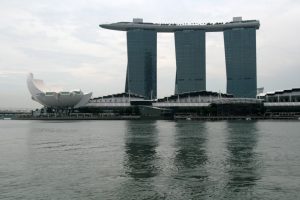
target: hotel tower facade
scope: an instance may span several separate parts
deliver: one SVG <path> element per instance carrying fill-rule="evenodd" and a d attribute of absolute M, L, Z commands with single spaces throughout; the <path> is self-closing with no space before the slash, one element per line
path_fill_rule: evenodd
<path fill-rule="evenodd" d="M 133 22 L 121 22 L 109 24 L 102 24 L 100 27 L 113 30 L 127 31 L 127 49 L 128 59 L 125 92 L 138 94 L 143 96 L 147 99 L 153 99 L 157 98 L 157 33 L 162 32 L 174 33 L 175 39 L 176 67 L 175 94 L 206 90 L 206 49 L 205 45 L 206 37 L 206 32 L 223 32 L 224 37 L 226 66 L 227 86 L 227 93 L 234 95 L 236 97 L 255 98 L 257 88 L 256 43 L 256 30 L 259 29 L 260 24 L 258 20 L 244 20 L 240 17 L 234 17 L 233 21 L 225 23 L 189 24 L 168 24 L 146 23 L 140 18 L 133 19 Z"/>

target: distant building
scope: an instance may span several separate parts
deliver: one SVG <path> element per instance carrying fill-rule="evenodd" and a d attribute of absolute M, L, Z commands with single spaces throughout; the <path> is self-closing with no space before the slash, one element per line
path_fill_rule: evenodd
<path fill-rule="evenodd" d="M 89 102 L 84 106 L 80 108 L 81 110 L 85 112 L 98 113 L 113 113 L 126 114 L 130 115 L 133 114 L 137 114 L 138 110 L 139 109 L 132 105 L 133 102 L 145 101 L 145 102 L 149 101 L 151 106 L 151 101 L 149 100 L 145 100 L 144 101 L 145 97 L 137 94 L 129 93 L 116 93 L 118 94 L 113 94 L 100 97 L 97 97 L 89 100 Z"/>
<path fill-rule="evenodd" d="M 269 111 L 270 113 L 279 112 L 281 113 L 280 116 L 283 113 L 290 113 L 287 115 L 299 115 L 300 117 L 300 88 L 295 88 L 288 90 L 284 90 L 272 92 L 264 93 L 257 95 L 257 98 L 264 101 L 264 106 L 266 110 L 267 114 Z"/>
<path fill-rule="evenodd" d="M 259 87 L 261 88 L 257 88 L 257 95 L 263 93 L 264 91 L 264 87 Z"/>
<path fill-rule="evenodd" d="M 92 99 L 90 99 L 87 105 L 88 106 L 112 106 L 114 103 L 115 105 L 116 106 L 120 105 L 125 106 L 130 106 L 130 102 L 133 101 L 143 100 L 144 98 L 145 97 L 137 94 L 129 93 L 116 93 L 118 94 L 113 94 L 100 97 L 96 97 Z"/>
<path fill-rule="evenodd" d="M 266 102 L 280 103 L 285 102 L 300 102 L 300 88 L 292 88 L 294 89 L 287 90 L 283 90 L 271 92 L 258 94 L 257 97 L 259 99 L 265 100 L 263 101 Z"/>
<path fill-rule="evenodd" d="M 233 95 L 229 94 L 220 93 L 208 91 L 199 91 L 195 92 L 187 92 L 179 94 L 171 95 L 172 96 L 162 98 L 157 100 L 157 103 L 162 103 L 160 102 L 167 103 L 211 103 L 216 100 L 219 99 L 226 99 L 233 98 Z"/>
<path fill-rule="evenodd" d="M 172 109 L 174 113 L 181 115 L 192 115 L 213 116 L 222 115 L 220 116 L 241 115 L 249 115 L 256 114 L 261 112 L 262 106 L 262 101 L 258 99 L 252 98 L 233 98 L 233 95 L 221 93 L 212 92 L 208 91 L 200 91 L 198 92 L 189 92 L 171 96 L 160 99 L 153 103 L 152 106 L 162 108 Z"/>

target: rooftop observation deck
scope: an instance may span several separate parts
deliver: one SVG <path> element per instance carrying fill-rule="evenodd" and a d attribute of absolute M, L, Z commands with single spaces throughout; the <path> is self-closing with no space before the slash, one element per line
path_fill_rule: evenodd
<path fill-rule="evenodd" d="M 171 32 L 187 30 L 203 30 L 207 32 L 220 32 L 229 29 L 248 28 L 252 28 L 259 29 L 260 25 L 259 21 L 257 20 L 244 20 L 243 21 L 241 17 L 235 17 L 234 16 L 233 21 L 224 23 L 223 22 L 211 23 L 192 23 L 190 24 L 186 23 L 182 24 L 168 23 L 151 23 L 143 22 L 143 19 L 136 18 L 132 20 L 134 21 L 132 22 L 120 22 L 108 24 L 100 24 L 99 26 L 106 29 L 122 31 L 135 30 L 133 29 L 153 30 L 159 32 Z"/>

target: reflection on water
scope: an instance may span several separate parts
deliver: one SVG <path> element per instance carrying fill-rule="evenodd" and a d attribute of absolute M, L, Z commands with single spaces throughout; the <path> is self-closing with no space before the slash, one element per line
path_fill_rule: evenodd
<path fill-rule="evenodd" d="M 138 122 L 128 121 L 127 125 L 127 129 L 125 137 L 125 151 L 126 155 L 124 164 L 127 174 L 134 178 L 147 178 L 156 176 L 158 173 L 156 148 L 158 145 L 158 137 L 157 139 L 158 132 L 156 126 L 156 121 L 150 121 L 144 122 L 146 121 Z"/>
<path fill-rule="evenodd" d="M 259 156 L 255 151 L 258 140 L 258 131 L 255 123 L 227 123 L 227 127 L 228 135 L 226 143 L 226 147 L 229 153 L 228 158 L 229 169 L 228 170 L 228 180 L 227 187 L 235 192 L 246 193 L 252 193 L 252 188 L 260 178 L 260 174 L 259 173 L 261 165 L 260 161 Z"/>
<path fill-rule="evenodd" d="M 176 150 L 175 155 L 175 159 L 174 163 L 178 170 L 179 171 L 184 171 L 190 169 L 197 168 L 198 170 L 204 166 L 207 160 L 206 150 L 206 145 L 207 137 L 206 128 L 204 123 L 194 124 L 196 123 L 176 123 L 175 144 L 175 148 Z M 202 177 L 203 179 L 206 175 L 199 173 L 199 178 Z"/>
<path fill-rule="evenodd" d="M 117 192 L 118 199 L 161 199 L 162 195 L 158 192 L 156 187 L 154 183 L 153 184 L 153 179 L 159 175 L 158 157 L 157 153 L 158 141 L 158 133 L 156 121 L 127 121 L 127 126 L 124 138 L 125 140 L 125 149 L 124 162 L 123 162 L 125 173 L 129 178 L 123 183 L 121 185 Z"/>
<path fill-rule="evenodd" d="M 208 158 L 206 151 L 207 139 L 207 133 L 206 124 L 199 122 L 200 123 L 190 122 L 177 122 L 175 128 L 176 126 L 176 131 L 174 137 L 175 141 L 174 150 L 175 148 L 174 166 L 177 172 L 173 175 L 176 182 L 171 182 L 172 188 L 174 188 L 176 192 L 177 196 L 179 196 L 183 199 L 189 199 L 200 198 L 204 196 L 206 192 L 207 183 L 208 175 L 206 165 Z"/>

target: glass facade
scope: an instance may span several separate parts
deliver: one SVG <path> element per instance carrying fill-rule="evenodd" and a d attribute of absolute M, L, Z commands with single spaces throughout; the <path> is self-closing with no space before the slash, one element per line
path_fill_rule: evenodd
<path fill-rule="evenodd" d="M 131 30 L 127 31 L 127 50 L 128 62 L 126 80 L 125 88 L 125 92 L 129 92 L 141 95 L 145 97 L 145 99 L 155 99 L 157 96 L 157 32 L 149 30 L 139 30 Z"/>
<path fill-rule="evenodd" d="M 227 87 L 227 93 L 232 94 L 236 97 L 256 98 L 257 83 L 256 60 L 256 28 L 240 28 L 238 29 L 234 29 L 224 30 L 225 53 L 226 63 Z"/>
<path fill-rule="evenodd" d="M 184 31 L 176 31 L 175 34 L 176 63 L 176 71 L 175 90 L 175 94 L 178 94 L 186 92 L 206 90 L 206 70 L 205 66 L 206 62 L 205 57 L 205 30 L 186 30 Z"/>

